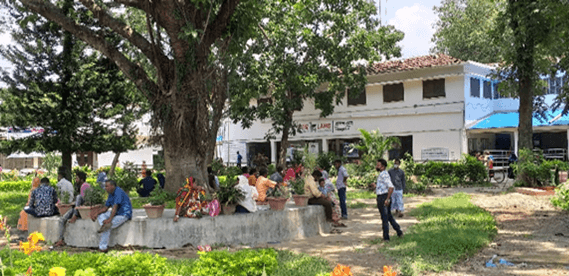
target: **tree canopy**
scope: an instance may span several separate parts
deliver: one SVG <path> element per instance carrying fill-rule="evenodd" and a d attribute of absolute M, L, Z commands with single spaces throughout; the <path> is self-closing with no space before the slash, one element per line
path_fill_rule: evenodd
<path fill-rule="evenodd" d="M 219 123 L 226 103 L 228 76 L 234 61 L 231 54 L 241 51 L 249 38 L 257 31 L 257 24 L 260 19 L 260 8 L 264 3 L 258 0 L 223 0 L 201 1 L 197 0 L 183 1 L 166 0 L 160 1 L 128 0 L 95 1 L 91 0 L 79 0 L 66 10 L 55 0 L 4 0 L 12 3 L 19 2 L 32 11 L 56 23 L 113 61 L 144 95 L 151 107 L 153 124 L 158 130 L 159 138 L 164 148 L 164 156 L 168 180 L 165 189 L 175 191 L 184 184 L 187 177 L 193 176 L 199 185 L 207 186 L 207 166 L 212 160 Z M 93 21 L 86 25 L 75 18 L 93 15 Z M 130 14 L 136 14 L 135 21 L 131 21 Z"/>
<path fill-rule="evenodd" d="M 11 75 L 5 71 L 1 79 L 10 86 L 0 92 L 0 125 L 10 127 L 25 127 L 44 128 L 42 132 L 23 138 L 4 141 L 0 143 L 0 151 L 7 153 L 18 151 L 31 152 L 29 151 L 61 152 L 63 163 L 67 168 L 71 168 L 71 154 L 79 151 L 84 152 L 88 151 L 101 152 L 110 151 L 121 152 L 135 148 L 137 129 L 121 127 L 141 117 L 139 113 L 131 111 L 144 109 L 140 106 L 141 95 L 109 59 L 104 58 L 55 24 L 22 9 L 13 9 L 11 12 L 19 28 L 12 30 L 14 44 L 0 48 L 0 54 L 15 66 Z M 66 1 L 62 5 L 71 5 L 72 1 Z"/>
<path fill-rule="evenodd" d="M 349 0 L 331 1 L 302 0 L 298 1 L 272 1 L 264 9 L 265 18 L 259 23 L 260 31 L 247 45 L 234 74 L 238 75 L 230 85 L 231 99 L 231 118 L 236 122 L 241 121 L 243 127 L 250 127 L 255 120 L 272 119 L 272 128 L 267 137 L 275 137 L 281 135 L 280 163 L 284 162 L 288 145 L 288 137 L 298 132 L 298 125 L 293 119 L 294 112 L 302 109 L 307 100 L 312 100 L 321 117 L 325 117 L 333 113 L 334 107 L 345 99 L 347 88 L 359 92 L 365 91 L 367 65 L 381 59 L 400 56 L 400 48 L 395 44 L 403 38 L 403 34 L 390 26 L 379 27 L 379 22 L 374 17 L 376 10 L 374 4 L 364 0 Z M 251 99 L 257 99 L 256 105 L 251 105 Z M 360 93 L 352 93 L 356 96 Z"/>

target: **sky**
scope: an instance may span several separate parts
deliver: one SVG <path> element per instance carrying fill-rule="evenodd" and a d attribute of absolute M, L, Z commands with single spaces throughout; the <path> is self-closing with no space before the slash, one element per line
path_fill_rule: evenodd
<path fill-rule="evenodd" d="M 440 5 L 441 0 L 373 0 L 377 5 L 381 4 L 381 18 L 382 24 L 394 25 L 399 30 L 403 31 L 405 35 L 404 39 L 399 43 L 402 48 L 402 58 L 407 58 L 429 54 L 429 50 L 433 45 L 431 42 L 431 38 L 434 32 L 433 24 L 436 22 L 436 16 L 433 11 L 433 6 Z M 10 43 L 11 39 L 9 33 L 0 33 L 0 44 Z M 9 68 L 12 66 L 5 60 L 0 57 L 0 67 L 5 68 Z M 0 82 L 0 88 L 4 84 Z"/>

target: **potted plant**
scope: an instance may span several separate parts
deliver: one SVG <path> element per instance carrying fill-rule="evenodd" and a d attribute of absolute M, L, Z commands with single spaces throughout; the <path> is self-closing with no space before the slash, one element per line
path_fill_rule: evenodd
<path fill-rule="evenodd" d="M 83 206 L 77 206 L 76 208 L 80 214 L 82 219 L 87 219 L 91 218 L 91 212 L 94 210 L 98 210 L 104 204 L 105 200 L 105 196 L 106 192 L 102 188 L 97 185 L 93 185 L 85 191 L 85 201 Z"/>
<path fill-rule="evenodd" d="M 64 202 L 69 202 L 70 196 L 70 194 L 66 192 L 64 192 L 62 198 L 58 204 L 57 205 L 60 215 L 61 216 L 65 215 L 73 206 L 73 204 L 68 204 Z"/>
<path fill-rule="evenodd" d="M 266 199 L 270 206 L 271 210 L 284 210 L 286 203 L 290 197 L 290 193 L 285 185 L 277 185 Z"/>
<path fill-rule="evenodd" d="M 300 177 L 299 178 L 293 179 L 288 182 L 294 193 L 292 196 L 296 205 L 299 206 L 307 206 L 309 197 L 310 196 L 304 195 L 305 178 Z"/>
<path fill-rule="evenodd" d="M 220 186 L 219 190 L 216 192 L 216 196 L 222 208 L 222 213 L 225 215 L 230 215 L 235 213 L 235 209 L 238 202 L 244 199 L 245 195 L 242 190 L 236 187 L 238 183 L 234 176 L 227 176 L 227 181 Z"/>
<path fill-rule="evenodd" d="M 148 197 L 149 203 L 142 206 L 145 210 L 148 218 L 158 218 L 162 217 L 166 202 L 170 197 L 168 193 L 158 185 L 157 185 L 151 193 L 149 199 Z"/>

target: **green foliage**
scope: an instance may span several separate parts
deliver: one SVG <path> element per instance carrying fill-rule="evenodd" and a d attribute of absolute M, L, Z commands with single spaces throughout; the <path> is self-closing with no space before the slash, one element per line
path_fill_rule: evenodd
<path fill-rule="evenodd" d="M 2 202 L 0 205 L 0 215 L 8 218 L 8 224 L 15 226 L 18 220 L 20 211 L 22 211 L 24 207 L 28 200 L 28 196 L 31 184 L 27 183 L 28 187 L 28 191 L 0 191 L 0 202 Z"/>
<path fill-rule="evenodd" d="M 159 205 L 163 205 L 167 202 L 166 201 L 170 200 L 173 196 L 163 189 L 162 189 L 160 185 L 156 185 L 154 189 L 154 190 L 151 191 L 149 199 L 149 203 L 156 206 Z"/>
<path fill-rule="evenodd" d="M 551 199 L 551 203 L 555 206 L 567 211 L 569 211 L 569 185 L 565 185 L 556 189 L 555 190 L 555 194 Z"/>
<path fill-rule="evenodd" d="M 212 161 L 211 166 L 213 173 L 219 176 L 220 175 L 225 175 L 225 167 L 223 163 L 219 160 L 213 160 L 213 163 Z"/>
<path fill-rule="evenodd" d="M 523 186 L 532 187 L 554 185 L 558 185 L 558 172 L 569 170 L 569 164 L 559 160 L 546 160 L 541 151 L 533 151 L 525 149 L 521 149 L 519 152 L 519 159 L 517 163 L 512 164 L 515 173 L 518 177 L 518 181 L 514 184 L 517 186 Z"/>
<path fill-rule="evenodd" d="M 359 189 L 363 189 L 368 187 L 369 185 L 377 182 L 377 178 L 379 174 L 377 171 L 373 170 L 366 173 L 362 176 L 349 177 L 347 182 L 348 186 L 349 187 Z"/>
<path fill-rule="evenodd" d="M 127 193 L 134 189 L 135 191 L 139 186 L 138 173 L 134 166 L 133 162 L 125 162 L 123 170 L 116 170 L 114 176 L 113 174 L 112 180 L 116 181 L 117 185 Z"/>
<path fill-rule="evenodd" d="M 53 174 L 62 163 L 62 160 L 61 155 L 57 155 L 53 152 L 49 152 L 45 154 L 44 158 L 42 158 L 42 167 L 46 169 L 46 171 Z"/>
<path fill-rule="evenodd" d="M 289 251 L 277 251 L 273 249 L 247 249 L 232 253 L 225 251 L 214 251 L 200 254 L 199 259 L 195 260 L 169 260 L 158 255 L 136 252 L 132 254 L 103 254 L 86 252 L 69 255 L 65 252 L 47 251 L 38 252 L 28 256 L 18 251 L 13 251 L 14 267 L 7 267 L 4 271 L 4 276 L 22 275 L 32 265 L 34 275 L 47 275 L 52 267 L 62 267 L 66 269 L 66 275 L 83 276 L 105 276 L 118 275 L 125 276 L 148 275 L 165 275 L 169 276 L 180 275 L 242 275 L 246 276 L 261 275 L 291 276 L 320 275 L 331 270 L 328 264 L 324 259 L 311 257 L 303 254 L 295 254 Z M 9 255 L 8 250 L 4 249 L 0 251 L 0 258 L 5 261 Z"/>
<path fill-rule="evenodd" d="M 441 5 L 434 8 L 435 13 L 439 16 L 435 26 L 436 30 L 432 39 L 435 45 L 431 50 L 432 53 L 444 53 L 456 58 L 466 61 L 471 60 L 483 63 L 488 63 L 501 61 L 499 54 L 500 49 L 492 36 L 488 34 L 487 30 L 493 30 L 496 26 L 496 19 L 500 11 L 504 10 L 504 0 L 495 1 L 491 0 L 443 0 Z"/>
<path fill-rule="evenodd" d="M 343 157 L 337 156 L 335 152 L 320 152 L 317 157 L 316 161 L 318 166 L 323 169 L 327 171 L 331 174 L 331 170 L 333 169 L 335 170 L 334 166 L 333 168 L 333 163 L 336 159 L 340 159 L 344 162 L 346 161 L 346 157 Z"/>
<path fill-rule="evenodd" d="M 232 167 L 227 167 L 225 171 L 225 175 L 231 175 L 235 176 L 243 174 L 242 173 L 242 169 L 236 166 L 230 166 Z"/>
<path fill-rule="evenodd" d="M 242 190 L 236 187 L 238 183 L 237 181 L 237 177 L 232 175 L 228 175 L 223 183 L 220 178 L 220 188 L 216 192 L 216 198 L 219 200 L 220 204 L 225 204 L 227 205 L 232 204 L 236 204 L 240 201 L 244 199 L 245 195 Z"/>
<path fill-rule="evenodd" d="M 21 181 L 4 181 L 0 182 L 0 192 L 12 192 L 10 191 L 19 192 L 29 192 L 31 189 L 31 181 L 23 180 L 19 180 Z"/>
<path fill-rule="evenodd" d="M 368 204 L 361 202 L 352 202 L 348 204 L 348 208 L 355 209 L 367 208 L 368 206 Z"/>
<path fill-rule="evenodd" d="M 379 21 L 375 18 L 376 8 L 373 3 L 363 0 L 321 1 L 304 0 L 300 2 L 274 1 L 263 5 L 266 20 L 259 22 L 260 31 L 256 32 L 257 36 L 245 47 L 239 68 L 234 75 L 239 75 L 229 84 L 231 105 L 230 115 L 234 122 L 241 121 L 244 128 L 249 128 L 256 119 L 272 119 L 272 128 L 266 136 L 270 138 L 282 133 L 281 147 L 288 148 L 288 137 L 303 131 L 293 119 L 294 111 L 302 109 L 306 100 L 313 99 L 315 108 L 320 111 L 320 116 L 325 117 L 333 113 L 334 107 L 345 99 L 347 88 L 359 92 L 365 89 L 367 70 L 358 61 L 373 63 L 382 59 L 400 56 L 400 48 L 395 44 L 403 38 L 403 34 L 390 26 L 380 26 Z M 271 98 L 271 101 L 262 102 L 258 101 L 256 105 L 250 105 L 251 99 Z M 326 82 L 326 88 L 321 87 Z"/>
<path fill-rule="evenodd" d="M 293 179 L 289 180 L 289 184 L 295 194 L 302 195 L 304 194 L 305 179 L 301 177 L 300 177 Z"/>
<path fill-rule="evenodd" d="M 305 146 L 304 150 L 303 151 L 303 158 L 302 163 L 303 167 L 311 173 L 317 166 L 317 155 L 315 154 L 310 153 L 308 150 L 308 146 Z"/>
<path fill-rule="evenodd" d="M 103 189 L 98 185 L 91 185 L 91 187 L 86 190 L 85 193 L 85 205 L 88 206 L 92 206 L 105 203 L 106 194 L 107 194 L 105 190 Z"/>
<path fill-rule="evenodd" d="M 471 203 L 469 194 L 460 193 L 452 196 L 434 200 L 430 202 L 419 205 L 416 209 L 412 210 L 410 215 L 415 216 L 420 222 L 409 229 L 403 239 L 394 239 L 387 247 L 379 249 L 384 253 L 398 260 L 405 275 L 415 275 L 425 271 L 439 272 L 451 269 L 453 265 L 467 256 L 471 256 L 490 243 L 497 232 L 496 224 L 492 215 Z"/>
<path fill-rule="evenodd" d="M 194 263 L 194 268 L 191 275 L 199 276 L 222 275 L 241 275 L 245 276 L 252 275 L 262 275 L 264 270 L 268 275 L 272 275 L 278 265 L 277 256 L 277 252 L 273 249 L 265 249 L 255 250 L 245 249 L 234 253 L 230 253 L 227 251 L 213 251 L 205 253 L 200 253 L 200 257 L 198 261 Z"/>
<path fill-rule="evenodd" d="M 457 163 L 448 163 L 433 161 L 429 161 L 423 164 L 416 163 L 412 164 L 407 160 L 405 171 L 408 173 L 413 172 L 413 175 L 420 176 L 420 181 L 426 184 L 431 184 L 443 186 L 456 186 L 464 184 L 471 184 L 483 182 L 487 172 L 483 163 L 468 155 L 464 155 L 462 159 Z"/>
<path fill-rule="evenodd" d="M 12 29 L 12 39 L 17 46 L 3 46 L 0 55 L 15 65 L 11 74 L 4 74 L 2 79 L 9 87 L 0 91 L 0 98 L 3 103 L 0 107 L 0 126 L 42 127 L 45 132 L 20 139 L 2 141 L 0 147 L 5 154 L 20 150 L 26 152 L 34 151 L 53 152 L 57 151 L 62 153 L 62 162 L 67 168 L 71 168 L 71 153 L 93 151 L 97 152 L 114 151 L 124 151 L 135 148 L 137 130 L 133 128 L 118 128 L 125 117 L 133 119 L 133 106 L 143 109 L 139 102 L 142 96 L 110 60 L 103 58 L 96 52 L 59 27 L 23 7 L 12 9 L 12 15 L 17 27 Z M 93 22 L 86 16 L 75 18 L 77 23 Z"/>
<path fill-rule="evenodd" d="M 269 164 L 267 168 L 268 170 L 268 174 L 269 176 L 276 172 L 276 166 L 273 164 Z"/>
<path fill-rule="evenodd" d="M 372 163 L 374 168 L 378 159 L 385 157 L 386 152 L 393 148 L 394 145 L 400 145 L 400 140 L 396 137 L 386 137 L 381 134 L 379 130 L 374 130 L 370 132 L 364 129 L 358 129 L 361 133 L 360 137 L 361 141 L 359 143 L 351 145 L 361 153 L 363 153 L 363 159 L 368 162 Z"/>

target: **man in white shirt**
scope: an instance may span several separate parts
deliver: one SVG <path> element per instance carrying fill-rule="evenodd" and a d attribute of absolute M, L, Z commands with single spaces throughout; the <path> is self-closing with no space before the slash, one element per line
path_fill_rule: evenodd
<path fill-rule="evenodd" d="M 395 220 L 391 213 L 391 196 L 394 190 L 394 186 L 391 181 L 391 177 L 386 170 L 387 164 L 386 160 L 382 159 L 378 159 L 376 166 L 376 170 L 380 172 L 380 173 L 377 179 L 377 184 L 372 184 L 372 186 L 375 190 L 377 196 L 376 203 L 381 216 L 383 232 L 383 237 L 384 241 L 389 241 L 389 223 L 393 227 L 399 237 L 403 237 L 403 233 L 399 225 Z"/>
<path fill-rule="evenodd" d="M 66 168 L 62 166 L 58 170 L 58 183 L 56 184 L 58 193 L 58 199 L 59 197 L 61 203 L 64 204 L 70 204 L 74 203 L 74 190 L 73 185 L 69 180 L 65 179 L 66 169 Z M 64 202 L 65 196 L 67 193 L 70 197 L 65 201 Z"/>

